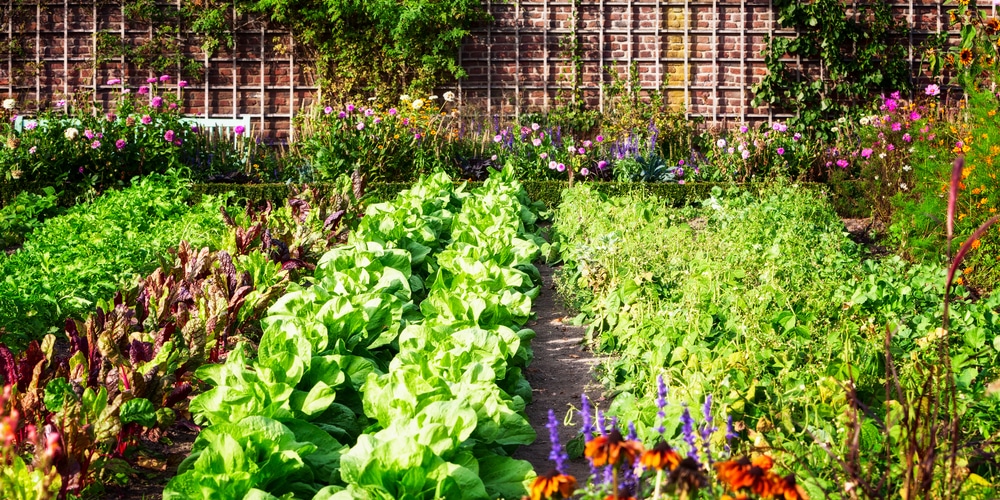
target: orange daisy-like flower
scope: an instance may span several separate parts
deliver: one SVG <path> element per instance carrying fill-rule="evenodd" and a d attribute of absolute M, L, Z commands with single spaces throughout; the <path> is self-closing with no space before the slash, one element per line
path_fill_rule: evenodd
<path fill-rule="evenodd" d="M 640 464 L 647 469 L 668 470 L 672 471 L 677 467 L 681 460 L 679 454 L 666 442 L 661 440 L 654 447 L 654 448 L 643 453 L 640 459 Z"/>
<path fill-rule="evenodd" d="M 758 495 L 766 497 L 773 496 L 779 477 L 770 471 L 774 461 L 768 456 L 762 455 L 751 460 L 745 457 L 715 464 L 718 479 L 722 482 L 732 491 L 737 492 L 743 489 L 747 489 Z"/>
<path fill-rule="evenodd" d="M 1000 30 L 1000 21 L 995 17 L 990 17 L 986 22 L 987 31 L 991 34 L 997 34 Z"/>
<path fill-rule="evenodd" d="M 960 62 L 964 65 L 970 65 L 974 59 L 974 55 L 972 50 L 968 48 L 965 48 L 960 51 L 959 58 Z"/>
<path fill-rule="evenodd" d="M 642 445 L 636 441 L 626 440 L 616 428 L 607 434 L 597 437 L 587 443 L 585 449 L 585 456 L 590 459 L 594 466 L 598 467 L 610 464 L 617 465 L 623 460 L 627 464 L 631 465 L 643 451 Z"/>
<path fill-rule="evenodd" d="M 808 497 L 802 487 L 798 485 L 794 476 L 790 474 L 784 478 L 780 478 L 775 484 L 774 494 L 776 498 L 783 500 L 808 500 Z"/>
<path fill-rule="evenodd" d="M 571 497 L 576 488 L 576 482 L 575 477 L 560 473 L 554 469 L 548 473 L 535 478 L 530 488 L 531 500 L 553 499 L 555 494 L 559 494 L 561 498 L 567 499 Z"/>

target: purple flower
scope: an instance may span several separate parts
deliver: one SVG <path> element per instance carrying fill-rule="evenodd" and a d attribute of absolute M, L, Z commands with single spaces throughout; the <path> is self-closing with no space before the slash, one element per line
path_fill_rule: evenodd
<path fill-rule="evenodd" d="M 173 130 L 167 130 L 164 135 L 164 139 L 168 142 L 172 142 L 175 138 L 175 134 Z"/>
<path fill-rule="evenodd" d="M 245 131 L 245 127 L 241 125 L 236 125 L 233 130 L 235 135 L 240 136 L 238 135 L 242 135 Z"/>
<path fill-rule="evenodd" d="M 682 432 L 684 437 L 684 441 L 690 446 L 690 451 L 689 456 L 698 462 L 699 459 L 697 445 L 697 438 L 694 432 L 694 422 L 686 405 L 685 406 L 681 418 L 683 425 Z"/>
<path fill-rule="evenodd" d="M 91 143 L 91 147 L 92 149 L 96 149 L 100 148 L 101 144 L 101 142 L 97 140 L 95 140 Z"/>
<path fill-rule="evenodd" d="M 776 151 L 778 155 L 782 155 L 785 153 L 785 149 L 782 147 L 778 147 Z"/>
<path fill-rule="evenodd" d="M 684 173 L 684 169 L 680 167 L 678 167 L 675 172 L 678 177 L 683 177 Z"/>
<path fill-rule="evenodd" d="M 345 111 L 340 111 L 338 114 L 338 118 L 342 119 L 345 118 L 346 118 L 347 114 Z"/>
<path fill-rule="evenodd" d="M 125 140 L 123 139 L 118 139 L 115 143 L 116 148 L 119 150 L 123 149 L 126 145 L 127 144 Z"/>
<path fill-rule="evenodd" d="M 147 125 L 151 124 L 152 122 L 152 118 L 148 115 L 144 115 L 140 120 L 142 124 Z"/>
<path fill-rule="evenodd" d="M 166 82 L 170 80 L 171 79 L 170 75 L 163 75 L 159 77 L 159 81 L 162 82 Z"/>
<path fill-rule="evenodd" d="M 138 94 L 143 95 L 148 94 L 149 92 L 149 87 L 147 86 L 140 86 L 138 90 Z"/>
<path fill-rule="evenodd" d="M 792 136 L 793 141 L 797 141 L 801 139 L 801 134 L 797 132 Z"/>
<path fill-rule="evenodd" d="M 159 96 L 154 96 L 151 101 L 151 106 L 155 108 L 158 108 L 162 106 L 163 99 Z"/>
<path fill-rule="evenodd" d="M 940 94 L 940 87 L 936 84 L 931 84 L 926 87 L 925 92 L 926 96 L 936 96 Z"/>
<path fill-rule="evenodd" d="M 742 125 L 739 129 L 741 133 L 745 133 L 748 131 L 748 127 L 746 125 Z"/>
<path fill-rule="evenodd" d="M 188 82 L 184 80 L 180 80 L 178 83 L 178 87 L 180 88 L 184 88 L 188 86 Z"/>
<path fill-rule="evenodd" d="M 586 394 L 581 394 L 581 404 L 582 432 L 586 441 L 589 441 L 593 432 L 593 424 L 591 410 L 590 401 Z"/>
<path fill-rule="evenodd" d="M 568 459 L 568 454 L 563 450 L 559 440 L 558 425 L 554 411 L 549 408 L 548 415 L 548 420 L 547 427 L 549 431 L 549 435 L 551 446 L 551 450 L 549 456 L 550 460 L 554 461 L 556 470 L 561 474 L 566 474 L 565 464 Z"/>
<path fill-rule="evenodd" d="M 194 132 L 198 132 L 199 129 L 197 124 L 192 124 L 191 127 L 191 131 Z"/>

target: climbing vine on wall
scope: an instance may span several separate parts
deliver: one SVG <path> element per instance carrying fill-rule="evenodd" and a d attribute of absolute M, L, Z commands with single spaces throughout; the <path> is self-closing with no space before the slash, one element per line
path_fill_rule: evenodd
<path fill-rule="evenodd" d="M 908 27 L 904 21 L 893 18 L 890 2 L 876 0 L 860 0 L 849 6 L 841 0 L 816 0 L 808 3 L 795 0 L 774 0 L 778 23 L 781 27 L 795 29 L 795 37 L 771 37 L 763 54 L 768 73 L 752 87 L 755 106 L 764 103 L 797 112 L 796 121 L 807 126 L 820 125 L 820 120 L 844 114 L 852 102 L 856 103 L 879 91 L 905 89 L 910 87 L 908 62 L 905 45 L 897 42 L 906 38 Z M 818 59 L 823 67 L 823 79 L 798 71 L 797 65 L 787 60 L 798 56 L 804 59 Z"/>
<path fill-rule="evenodd" d="M 161 0 L 122 0 L 121 8 L 131 30 L 149 26 L 150 35 L 138 39 L 123 39 L 116 29 L 96 33 L 97 54 L 92 62 L 96 65 L 121 57 L 140 68 L 155 71 L 175 71 L 180 68 L 185 77 L 197 80 L 201 75 L 201 58 L 185 51 L 187 44 L 197 43 L 207 55 L 234 46 L 237 31 L 266 24 L 270 30 L 289 30 L 297 48 L 311 59 L 326 99 L 336 99 L 359 95 L 389 97 L 405 92 L 428 92 L 437 86 L 466 75 L 457 59 L 461 43 L 475 25 L 490 18 L 481 0 L 183 0 L 179 2 L 165 2 Z M 16 0 L 25 10 L 9 14 L 15 24 L 34 16 L 35 6 L 42 0 Z"/>

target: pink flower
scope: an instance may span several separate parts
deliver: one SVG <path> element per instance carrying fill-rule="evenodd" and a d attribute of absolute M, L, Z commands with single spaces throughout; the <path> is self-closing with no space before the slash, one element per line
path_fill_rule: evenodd
<path fill-rule="evenodd" d="M 162 82 L 166 82 L 170 80 L 171 79 L 170 75 L 163 75 L 159 77 L 159 81 Z"/>
<path fill-rule="evenodd" d="M 549 158 L 548 157 L 547 153 L 544 153 L 544 152 L 540 154 L 539 157 L 544 160 L 545 159 Z"/>
<path fill-rule="evenodd" d="M 886 151 L 891 151 L 895 150 L 895 148 L 894 144 L 890 144 L 892 143 L 888 144 L 886 148 L 888 150 Z"/>
<path fill-rule="evenodd" d="M 604 136 L 602 135 L 598 135 L 597 137 L 596 135 L 595 141 L 598 143 L 600 143 L 604 141 Z"/>
<path fill-rule="evenodd" d="M 874 151 L 870 148 L 864 148 L 861 152 L 861 156 L 865 158 L 870 158 L 873 152 Z"/>
<path fill-rule="evenodd" d="M 361 122 L 359 121 L 356 126 L 356 129 L 359 131 L 363 130 L 365 127 L 365 126 L 364 122 Z"/>
<path fill-rule="evenodd" d="M 531 129 L 534 131 L 538 131 L 540 129 L 540 125 L 537 123 L 532 123 L 531 125 Z"/>
<path fill-rule="evenodd" d="M 900 131 L 902 128 L 902 124 L 899 122 L 893 122 L 891 126 L 892 131 Z"/>
<path fill-rule="evenodd" d="M 741 133 L 745 133 L 748 131 L 748 127 L 745 125 L 744 125 L 739 128 L 739 129 Z"/>
<path fill-rule="evenodd" d="M 598 170 L 602 170 L 607 167 L 608 163 L 607 161 L 603 160 L 602 160 L 597 163 Z"/>
<path fill-rule="evenodd" d="M 151 101 L 151 106 L 155 108 L 158 108 L 162 106 L 163 101 L 162 97 L 158 96 L 154 96 Z"/>
<path fill-rule="evenodd" d="M 168 142 L 172 142 L 175 138 L 175 134 L 173 130 L 167 130 L 164 135 L 164 140 Z"/>
<path fill-rule="evenodd" d="M 144 95 L 149 93 L 149 87 L 147 86 L 140 86 L 138 90 L 138 92 L 140 95 Z"/>
<path fill-rule="evenodd" d="M 157 79 L 154 77 L 150 77 L 146 79 L 146 83 L 152 84 L 157 82 Z"/>
<path fill-rule="evenodd" d="M 741 154 L 742 158 L 744 159 L 748 159 L 750 155 L 750 153 L 748 149 L 744 149 Z"/>
<path fill-rule="evenodd" d="M 587 154 L 585 148 L 581 147 L 577 149 L 577 153 L 581 155 Z"/>
<path fill-rule="evenodd" d="M 330 106 L 326 106 L 324 109 L 324 113 L 327 115 L 331 114 L 333 112 L 333 108 Z"/>
<path fill-rule="evenodd" d="M 85 137 L 89 140 L 89 139 L 93 139 L 95 136 L 94 132 L 93 131 L 89 129 L 85 129 L 84 134 Z"/>
<path fill-rule="evenodd" d="M 107 113 L 106 115 L 106 119 L 108 122 L 112 122 L 116 121 L 117 117 L 114 113 Z"/>
<path fill-rule="evenodd" d="M 39 122 L 35 121 L 28 121 L 24 123 L 24 128 L 27 130 L 32 130 L 36 128 Z"/>
<path fill-rule="evenodd" d="M 233 130 L 235 135 L 242 135 L 245 131 L 245 127 L 241 125 L 237 125 Z"/>
<path fill-rule="evenodd" d="M 936 84 L 931 84 L 926 87 L 925 92 L 926 96 L 936 96 L 940 94 L 940 87 Z"/>
<path fill-rule="evenodd" d="M 532 142 L 533 146 L 537 147 L 541 146 L 542 142 L 541 139 L 536 138 L 532 140 Z"/>
<path fill-rule="evenodd" d="M 556 169 L 556 168 L 558 165 L 559 164 L 555 161 L 553 160 L 549 162 L 548 167 L 551 169 Z"/>
<path fill-rule="evenodd" d="M 352 104 L 348 104 L 346 107 L 347 112 L 350 113 L 354 111 L 355 110 L 355 106 Z"/>
<path fill-rule="evenodd" d="M 35 154 L 37 150 L 37 147 L 35 146 L 33 146 L 28 150 L 29 154 Z"/>
<path fill-rule="evenodd" d="M 589 148 L 592 146 L 592 142 L 588 140 L 584 140 L 586 141 L 583 141 L 582 146 L 585 148 Z"/>
<path fill-rule="evenodd" d="M 391 108 L 388 110 L 388 114 L 391 116 L 395 116 L 398 112 L 396 108 Z"/>
<path fill-rule="evenodd" d="M 499 143 L 502 139 L 502 135 L 498 134 L 497 134 L 493 137 L 493 141 L 496 143 Z"/>
<path fill-rule="evenodd" d="M 778 155 L 782 155 L 786 152 L 785 151 L 783 147 L 778 147 L 777 149 L 777 153 Z"/>
<path fill-rule="evenodd" d="M 177 108 L 177 104 L 172 102 L 171 102 L 168 107 L 169 109 L 173 110 Z"/>
<path fill-rule="evenodd" d="M 59 99 L 55 104 L 56 107 L 64 107 L 67 105 L 67 101 L 64 99 Z"/>
<path fill-rule="evenodd" d="M 562 163 L 558 163 L 560 164 L 557 164 L 556 169 L 558 172 L 563 172 L 566 170 L 566 166 Z"/>
<path fill-rule="evenodd" d="M 150 115 L 144 115 L 140 120 L 142 124 L 147 125 L 151 124 L 152 122 Z"/>
<path fill-rule="evenodd" d="M 903 134 L 902 139 L 906 142 L 911 142 L 912 140 L 912 136 L 908 133 L 904 133 L 904 136 Z"/>
<path fill-rule="evenodd" d="M 589 176 L 590 172 L 588 168 L 584 167 L 582 169 L 581 167 L 580 174 L 585 177 L 588 176 Z"/>
<path fill-rule="evenodd" d="M 121 83 L 121 80 L 117 78 L 111 78 L 106 82 L 108 86 L 109 85 L 115 85 Z"/>
<path fill-rule="evenodd" d="M 188 82 L 184 80 L 180 80 L 178 83 L 178 87 L 180 88 L 184 88 L 188 86 Z"/>
<path fill-rule="evenodd" d="M 91 148 L 94 149 L 98 149 L 101 145 L 100 141 L 96 140 L 94 140 L 91 144 Z"/>
<path fill-rule="evenodd" d="M 116 148 L 119 150 L 123 149 L 126 145 L 127 144 L 125 140 L 123 139 L 118 139 L 115 144 Z"/>
<path fill-rule="evenodd" d="M 921 115 L 915 110 L 911 112 L 909 117 L 911 121 L 915 121 L 921 119 Z"/>
<path fill-rule="evenodd" d="M 836 163 L 838 167 L 843 168 L 841 169 L 848 167 L 849 163 L 846 159 L 838 159 Z"/>

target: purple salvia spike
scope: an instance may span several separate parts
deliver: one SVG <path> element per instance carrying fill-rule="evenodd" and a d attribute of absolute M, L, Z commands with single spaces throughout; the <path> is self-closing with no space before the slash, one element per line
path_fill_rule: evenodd
<path fill-rule="evenodd" d="M 556 470 L 561 474 L 565 474 L 565 466 L 568 459 L 568 454 L 562 450 L 559 438 L 558 425 L 554 411 L 549 408 L 548 415 L 548 420 L 547 427 L 549 431 L 549 436 L 551 444 L 551 450 L 549 458 L 554 461 Z"/>
<path fill-rule="evenodd" d="M 593 428 L 593 423 L 589 398 L 584 393 L 581 397 L 581 408 L 582 428 L 582 432 L 586 441 L 589 441 L 592 437 L 594 429 Z"/>
<path fill-rule="evenodd" d="M 636 440 L 637 438 L 637 432 L 636 427 L 634 421 L 630 421 L 628 424 L 628 429 L 627 440 Z"/>
<path fill-rule="evenodd" d="M 685 405 L 681 420 L 683 424 L 683 431 L 684 441 L 689 445 L 690 449 L 689 456 L 696 461 L 699 461 L 697 445 L 697 438 L 694 431 L 694 422 L 686 405 Z"/>
<path fill-rule="evenodd" d="M 598 410 L 597 415 L 598 432 L 602 435 L 606 435 L 606 420 L 605 415 L 602 410 Z"/>

